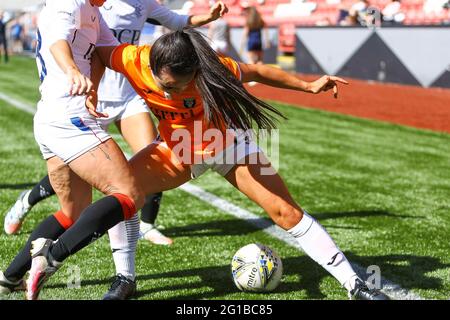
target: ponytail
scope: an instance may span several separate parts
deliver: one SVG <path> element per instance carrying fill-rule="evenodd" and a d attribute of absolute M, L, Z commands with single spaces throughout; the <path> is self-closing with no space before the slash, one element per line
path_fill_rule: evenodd
<path fill-rule="evenodd" d="M 250 94 L 230 70 L 221 63 L 216 53 L 210 46 L 201 33 L 190 28 L 181 31 L 177 31 L 166 34 L 159 38 L 152 47 L 150 61 L 152 70 L 157 76 L 162 69 L 167 67 L 175 75 L 185 75 L 197 72 L 195 79 L 196 85 L 203 100 L 205 118 L 207 122 L 211 122 L 220 129 L 224 123 L 230 128 L 247 130 L 252 128 L 253 121 L 259 129 L 272 129 L 276 127 L 274 115 L 284 118 L 283 114 L 268 104 Z"/>

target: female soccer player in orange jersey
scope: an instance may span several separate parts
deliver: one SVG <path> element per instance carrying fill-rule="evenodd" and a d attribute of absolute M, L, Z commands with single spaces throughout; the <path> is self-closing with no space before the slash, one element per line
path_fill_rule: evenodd
<path fill-rule="evenodd" d="M 348 83 L 339 77 L 324 76 L 314 82 L 306 82 L 279 69 L 261 65 L 249 65 L 237 62 L 227 57 L 219 56 L 213 51 L 200 33 L 190 29 L 167 34 L 158 39 L 152 47 L 124 44 L 117 47 L 97 47 L 97 52 L 105 65 L 125 75 L 136 91 L 142 97 L 159 120 L 160 139 L 139 152 L 129 161 L 133 174 L 144 193 L 154 193 L 174 188 L 200 175 L 210 168 L 222 175 L 230 183 L 263 208 L 275 223 L 295 237 L 304 251 L 338 280 L 347 290 L 351 298 L 375 300 L 383 300 L 388 298 L 377 290 L 369 289 L 357 275 L 344 255 L 321 225 L 294 201 L 283 181 L 247 132 L 254 126 L 260 129 L 271 129 L 275 127 L 274 115 L 282 116 L 276 109 L 248 93 L 243 86 L 243 82 L 255 81 L 276 87 L 312 93 L 317 93 L 332 89 L 336 98 L 338 91 L 337 83 Z M 41 250 L 35 250 L 33 259 L 44 259 L 47 266 L 52 261 L 60 262 L 86 245 L 82 240 L 77 239 L 76 229 L 86 222 L 79 220 L 73 227 L 65 232 L 55 244 L 48 240 L 48 246 Z M 95 111 L 96 97 L 93 93 L 88 99 L 87 104 L 90 113 L 95 116 L 101 116 Z"/>

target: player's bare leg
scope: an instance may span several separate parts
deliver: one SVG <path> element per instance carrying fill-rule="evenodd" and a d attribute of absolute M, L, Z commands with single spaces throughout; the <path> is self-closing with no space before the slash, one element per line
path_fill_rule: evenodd
<path fill-rule="evenodd" d="M 157 131 L 149 113 L 140 113 L 121 120 L 117 123 L 122 135 L 130 146 L 135 154 L 154 141 L 157 136 Z M 145 203 L 141 211 L 140 226 L 141 238 L 151 242 L 151 243 L 163 245 L 171 245 L 173 240 L 165 236 L 156 228 L 155 223 L 159 210 L 160 201 L 163 193 L 147 194 Z"/>
<path fill-rule="evenodd" d="M 109 229 L 120 221 L 131 218 L 142 205 L 144 197 L 138 186 L 127 161 L 122 152 L 113 140 L 109 139 L 70 162 L 69 166 L 71 170 L 90 185 L 107 195 L 85 209 L 79 220 L 69 229 L 61 235 L 55 243 L 48 239 L 39 238 L 33 242 L 32 256 L 33 260 L 29 279 L 27 283 L 27 298 L 36 299 L 45 280 L 56 271 L 62 261 L 70 255 L 80 250 L 94 240 L 102 235 Z"/>
<path fill-rule="evenodd" d="M 250 159 L 255 160 L 254 155 L 248 156 L 245 164 L 235 166 L 225 177 L 229 182 L 266 211 L 275 223 L 295 237 L 302 248 L 311 258 L 322 266 L 346 288 L 351 298 L 375 300 L 384 300 L 388 298 L 376 290 L 369 290 L 362 280 L 358 277 L 345 256 L 322 226 L 294 201 L 282 179 L 271 166 L 263 153 L 258 153 L 258 163 L 249 165 Z M 268 174 L 269 169 L 272 174 Z"/>

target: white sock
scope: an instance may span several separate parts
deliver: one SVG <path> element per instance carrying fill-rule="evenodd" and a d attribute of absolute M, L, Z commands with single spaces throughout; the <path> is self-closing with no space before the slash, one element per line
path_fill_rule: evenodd
<path fill-rule="evenodd" d="M 306 254 L 323 267 L 341 283 L 348 291 L 352 289 L 354 285 L 354 281 L 357 277 L 357 275 L 344 255 L 337 246 L 324 228 L 312 217 L 304 211 L 303 219 L 298 224 L 288 231 L 292 235 L 296 238 L 298 242 Z"/>
<path fill-rule="evenodd" d="M 113 257 L 116 269 L 116 274 L 121 274 L 134 281 L 135 277 L 135 260 L 137 243 L 139 238 L 139 219 L 137 213 L 130 219 L 119 223 L 108 231 L 110 241 L 110 245 L 113 253 Z"/>

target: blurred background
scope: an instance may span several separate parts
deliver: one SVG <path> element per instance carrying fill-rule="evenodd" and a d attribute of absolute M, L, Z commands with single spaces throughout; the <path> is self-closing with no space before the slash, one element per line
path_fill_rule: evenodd
<path fill-rule="evenodd" d="M 266 63 L 278 65 L 283 68 L 305 74 L 334 74 L 359 79 L 415 85 L 425 87 L 439 87 L 450 88 L 450 9 L 449 0 L 252 0 L 223 0 L 229 8 L 229 13 L 224 17 L 223 22 L 229 30 L 229 44 L 225 53 L 239 60 L 253 62 L 243 42 L 243 29 L 250 24 L 250 29 L 262 27 L 263 49 L 260 59 Z M 44 0 L 7 0 L 0 3 L 0 19 L 5 32 L 8 54 L 33 54 L 36 46 L 35 37 L 37 14 Z M 162 0 L 164 5 L 182 14 L 198 14 L 207 12 L 214 0 Z M 148 23 L 141 36 L 141 43 L 150 43 L 165 30 Z M 256 15 L 257 19 L 263 21 L 263 25 L 249 21 L 251 15 Z M 4 56 L 4 45 L 0 45 L 0 53 Z M 207 33 L 208 26 L 203 29 Z"/>

